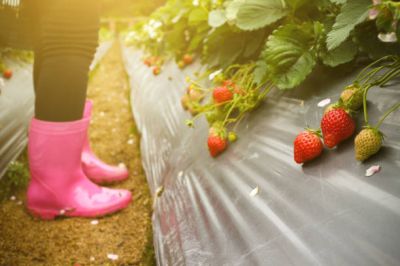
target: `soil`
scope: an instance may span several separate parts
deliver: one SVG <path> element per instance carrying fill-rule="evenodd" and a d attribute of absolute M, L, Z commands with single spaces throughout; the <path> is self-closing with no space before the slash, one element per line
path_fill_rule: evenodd
<path fill-rule="evenodd" d="M 90 136 L 92 147 L 96 154 L 105 161 L 112 164 L 124 163 L 128 166 L 130 173 L 129 179 L 125 182 L 112 185 L 112 187 L 124 188 L 132 191 L 133 197 L 133 203 L 126 209 L 113 215 L 96 219 L 72 218 L 58 218 L 53 221 L 42 221 L 29 215 L 24 207 L 25 195 L 25 188 L 14 192 L 15 200 L 8 199 L 0 204 L 0 265 L 12 266 L 51 265 L 149 265 L 155 264 L 152 243 L 151 220 L 151 198 L 142 166 L 139 147 L 140 137 L 135 126 L 130 109 L 129 94 L 129 86 L 122 62 L 119 45 L 115 43 L 96 70 L 92 73 L 88 90 L 88 97 L 94 101 L 94 112 L 90 130 Z M 108 254 L 118 255 L 118 259 L 114 261 L 108 258 Z M 99 224 L 92 224 L 92 220 L 97 220 Z"/>

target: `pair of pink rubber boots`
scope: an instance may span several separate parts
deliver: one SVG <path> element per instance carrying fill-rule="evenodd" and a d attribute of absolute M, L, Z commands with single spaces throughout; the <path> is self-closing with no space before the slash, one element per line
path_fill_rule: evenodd
<path fill-rule="evenodd" d="M 105 188 L 94 183 L 106 183 L 124 180 L 128 177 L 128 170 L 124 167 L 118 167 L 107 165 L 95 156 L 91 150 L 88 137 L 88 129 L 91 116 L 92 102 L 87 100 L 85 107 L 83 119 L 70 122 L 50 122 L 32 119 L 29 130 L 28 153 L 31 178 L 27 193 L 27 208 L 33 215 L 43 219 L 50 220 L 57 216 L 84 217 L 97 217 L 112 213 L 127 207 L 131 201 L 131 193 L 126 190 Z"/>

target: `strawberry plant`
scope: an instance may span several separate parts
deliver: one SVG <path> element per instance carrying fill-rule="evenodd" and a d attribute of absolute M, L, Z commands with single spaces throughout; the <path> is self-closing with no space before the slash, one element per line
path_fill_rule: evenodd
<path fill-rule="evenodd" d="M 158 57 L 175 60 L 179 68 L 183 68 L 196 59 L 207 69 L 195 79 L 189 79 L 188 85 L 202 97 L 192 97 L 186 92 L 182 99 L 182 106 L 196 116 L 205 115 L 211 126 L 218 122 L 225 128 L 234 128 L 244 115 L 255 109 L 265 98 L 272 88 L 287 90 L 297 87 L 311 74 L 317 65 L 336 67 L 345 64 L 349 65 L 362 60 L 378 59 L 389 54 L 400 55 L 400 45 L 397 37 L 399 33 L 399 6 L 397 1 L 345 0 L 306 0 L 302 1 L 290 0 L 192 0 L 169 0 L 147 19 L 135 25 L 126 36 L 126 42 L 144 50 L 145 58 Z M 362 104 L 362 97 L 365 87 L 355 82 L 354 86 L 346 88 L 342 93 L 340 99 L 332 108 L 341 106 L 351 110 L 359 109 Z M 204 78 L 217 71 L 221 72 L 211 79 L 212 85 L 205 85 Z M 144 64 L 151 65 L 148 60 L 144 60 Z M 192 120 L 187 122 L 190 126 L 194 125 Z M 223 83 L 228 81 L 233 82 L 228 85 Z"/>

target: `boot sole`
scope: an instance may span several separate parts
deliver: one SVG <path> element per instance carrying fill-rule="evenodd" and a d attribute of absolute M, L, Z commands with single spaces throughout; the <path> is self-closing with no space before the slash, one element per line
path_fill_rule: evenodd
<path fill-rule="evenodd" d="M 131 197 L 128 199 L 123 201 L 117 205 L 109 207 L 109 208 L 94 212 L 88 212 L 70 211 L 65 212 L 65 214 L 60 214 L 60 210 L 55 210 L 43 209 L 33 208 L 27 207 L 28 210 L 33 216 L 42 220 L 53 220 L 57 217 L 73 217 L 90 218 L 94 218 L 103 216 L 115 213 L 125 208 L 131 203 L 132 199 Z"/>

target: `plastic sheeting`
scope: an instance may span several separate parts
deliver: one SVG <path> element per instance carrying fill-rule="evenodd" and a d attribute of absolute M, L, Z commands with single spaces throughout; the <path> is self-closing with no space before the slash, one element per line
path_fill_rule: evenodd
<path fill-rule="evenodd" d="M 9 67 L 13 70 L 13 77 L 9 80 L 5 80 L 4 88 L 1 88 L 0 101 L 0 178 L 4 175 L 7 169 L 7 165 L 12 161 L 16 159 L 26 145 L 27 139 L 26 131 L 29 120 L 33 116 L 34 106 L 34 94 L 32 76 L 32 66 L 29 64 L 23 64 L 15 62 L 8 62 Z M 100 44 L 98 48 L 93 61 L 89 69 L 93 71 L 112 45 L 114 41 L 108 41 Z"/>
<path fill-rule="evenodd" d="M 29 121 L 33 114 L 34 99 L 32 75 L 32 66 L 28 64 L 19 64 L 16 62 L 11 62 L 7 65 L 13 70 L 13 77 L 9 80 L 5 80 L 4 88 L 1 89 L 0 100 L 0 179 L 7 170 L 7 166 L 11 161 L 15 160 L 24 148 L 26 144 L 26 129 Z"/>
<path fill-rule="evenodd" d="M 317 127 L 323 111 L 316 104 L 326 97 L 336 98 L 342 88 L 349 83 L 354 75 L 340 77 L 334 72 L 320 71 L 301 88 L 290 94 L 275 95 L 243 122 L 237 131 L 239 140 L 217 159 L 211 159 L 206 148 L 207 128 L 205 120 L 198 122 L 194 130 L 187 127 L 183 122 L 190 116 L 180 107 L 180 98 L 185 89 L 184 74 L 172 63 L 166 65 L 159 76 L 154 77 L 149 69 L 140 60 L 141 53 L 125 47 L 123 51 L 132 89 L 131 96 L 133 113 L 142 136 L 141 145 L 143 164 L 152 191 L 155 196 L 153 221 L 155 250 L 159 265 L 400 265 L 400 111 L 387 118 L 382 128 L 386 136 L 385 146 L 380 153 L 363 164 L 355 162 L 352 141 L 348 141 L 336 149 L 324 152 L 322 157 L 304 166 L 295 164 L 292 157 L 292 144 L 295 137 L 306 125 Z M 377 117 L 392 104 L 400 100 L 400 89 L 398 84 L 389 88 L 371 90 L 370 119 L 375 122 Z M 378 163 L 383 169 L 372 177 L 365 177 L 366 168 Z M 198 66 L 192 66 L 185 72 L 192 73 Z"/>

